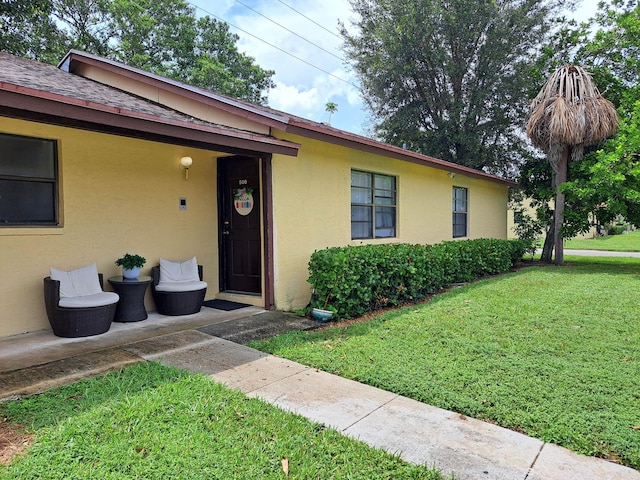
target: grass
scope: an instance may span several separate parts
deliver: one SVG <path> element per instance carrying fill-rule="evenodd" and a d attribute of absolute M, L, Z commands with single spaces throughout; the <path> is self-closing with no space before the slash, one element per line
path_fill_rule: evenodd
<path fill-rule="evenodd" d="M 25 455 L 16 459 L 8 466 L 0 466 L 0 479 L 68 478 L 83 479 L 270 479 L 370 479 L 375 478 L 442 479 L 437 471 L 405 463 L 397 457 L 342 436 L 337 432 L 271 406 L 257 399 L 249 399 L 239 392 L 230 390 L 201 375 L 194 375 L 152 363 L 143 363 L 105 376 L 50 391 L 44 394 L 0 405 L 0 415 L 13 422 L 25 425 L 37 438 Z M 283 467 L 283 458 L 288 459 L 288 476 Z"/>
<path fill-rule="evenodd" d="M 589 239 L 574 239 L 565 241 L 565 249 L 603 250 L 629 252 L 640 251 L 640 229 L 627 234 L 606 236 Z"/>
<path fill-rule="evenodd" d="M 251 344 L 256 348 L 433 405 L 497 424 L 566 447 L 583 454 L 607 458 L 640 469 L 640 431 L 631 427 L 640 427 L 640 329 L 638 313 L 638 294 L 640 282 L 640 260 L 625 258 L 591 258 L 567 257 L 567 267 L 533 267 L 452 290 L 434 298 L 428 303 L 385 313 L 368 321 L 311 332 L 298 332 Z"/>

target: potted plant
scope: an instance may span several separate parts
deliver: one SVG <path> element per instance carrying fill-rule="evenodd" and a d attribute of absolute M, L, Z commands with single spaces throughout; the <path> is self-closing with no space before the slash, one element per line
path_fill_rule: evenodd
<path fill-rule="evenodd" d="M 330 293 L 328 293 L 326 298 L 322 309 L 318 308 L 312 308 L 311 313 L 312 317 L 317 321 L 322 322 L 328 322 L 334 316 L 334 312 L 326 309 L 330 297 Z"/>
<path fill-rule="evenodd" d="M 123 271 L 123 277 L 127 279 L 135 279 L 139 276 L 141 267 L 146 263 L 146 259 L 139 255 L 126 253 L 124 256 L 116 260 L 115 264 L 122 267 Z"/>

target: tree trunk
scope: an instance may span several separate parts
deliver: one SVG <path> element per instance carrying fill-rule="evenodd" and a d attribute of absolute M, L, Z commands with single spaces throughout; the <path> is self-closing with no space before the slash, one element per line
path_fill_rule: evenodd
<path fill-rule="evenodd" d="M 564 220 L 564 213 L 565 195 L 561 192 L 559 187 L 567 181 L 567 175 L 568 163 L 570 152 L 570 148 L 566 147 L 560 156 L 558 167 L 555 178 L 555 186 L 556 190 L 554 222 L 554 238 L 555 256 L 554 263 L 557 265 L 564 265 L 563 236 L 562 228 Z"/>
<path fill-rule="evenodd" d="M 554 237 L 555 239 L 554 230 L 554 224 L 551 224 L 548 229 L 546 234 L 544 243 L 542 251 L 541 260 L 543 262 L 551 263 L 554 246 Z"/>

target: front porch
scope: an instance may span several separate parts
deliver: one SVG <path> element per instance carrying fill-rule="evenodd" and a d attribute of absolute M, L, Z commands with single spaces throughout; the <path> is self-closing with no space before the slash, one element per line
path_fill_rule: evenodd
<path fill-rule="evenodd" d="M 225 311 L 203 306 L 199 313 L 177 317 L 161 315 L 156 312 L 149 312 L 147 320 L 125 323 L 113 322 L 109 331 L 100 335 L 76 338 L 64 338 L 55 336 L 50 329 L 0 338 L 0 374 L 15 370 L 19 370 L 110 348 L 180 331 L 196 329 L 266 312 L 261 308 L 252 306 L 230 311 Z M 0 376 L 0 389 L 2 386 L 2 376 Z"/>
<path fill-rule="evenodd" d="M 49 329 L 0 339 L 0 402 L 24 396 L 37 394 L 55 387 L 72 383 L 143 361 L 146 357 L 139 352 L 150 345 L 161 350 L 163 356 L 167 354 L 180 354 L 184 351 L 208 344 L 212 341 L 243 344 L 253 340 L 272 337 L 293 330 L 308 330 L 323 325 L 308 318 L 285 312 L 269 311 L 253 306 L 227 311 L 204 306 L 198 314 L 179 316 L 165 316 L 153 311 L 145 321 L 125 323 L 114 322 L 110 330 L 103 334 L 89 337 L 71 338 L 56 337 Z M 224 348 L 216 354 L 222 362 L 226 354 Z"/>

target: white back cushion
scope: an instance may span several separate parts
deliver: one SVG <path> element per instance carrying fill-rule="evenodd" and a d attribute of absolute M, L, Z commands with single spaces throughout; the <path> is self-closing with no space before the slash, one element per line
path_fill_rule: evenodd
<path fill-rule="evenodd" d="M 168 282 L 196 282 L 200 281 L 196 256 L 186 261 L 172 261 L 160 258 L 160 277 L 159 281 L 163 283 Z"/>
<path fill-rule="evenodd" d="M 84 267 L 70 271 L 64 271 L 50 268 L 50 275 L 52 279 L 60 282 L 60 297 L 73 297 L 98 294 L 102 292 L 98 277 L 97 267 L 95 263 Z"/>

